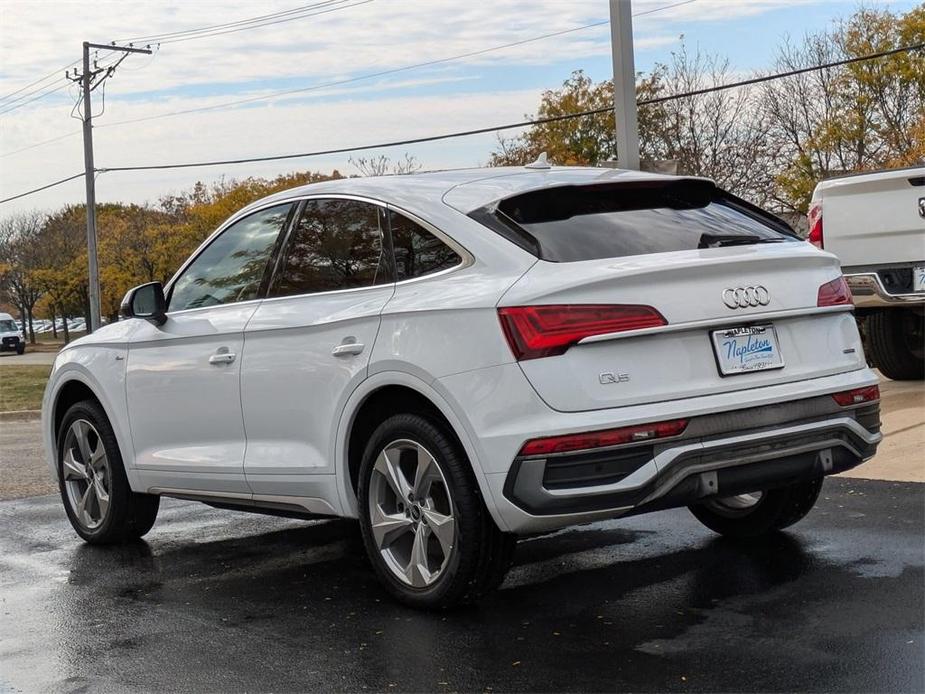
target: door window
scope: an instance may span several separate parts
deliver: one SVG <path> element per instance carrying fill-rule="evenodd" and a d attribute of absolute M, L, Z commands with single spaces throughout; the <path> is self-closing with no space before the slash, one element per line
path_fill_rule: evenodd
<path fill-rule="evenodd" d="M 462 258 L 455 251 L 434 235 L 418 224 L 398 213 L 390 211 L 390 227 L 393 244 L 395 260 L 396 280 L 399 281 L 427 275 L 454 267 L 462 262 Z"/>
<path fill-rule="evenodd" d="M 307 201 L 298 223 L 293 229 L 269 295 L 277 297 L 365 287 L 392 282 L 391 275 L 383 248 L 384 209 L 376 205 L 360 201 L 341 199 L 313 199 Z"/>
<path fill-rule="evenodd" d="M 169 306 L 170 312 L 256 299 L 278 236 L 284 225 L 292 207 L 292 202 L 259 211 L 236 222 L 220 234 L 186 269 L 173 285 Z"/>

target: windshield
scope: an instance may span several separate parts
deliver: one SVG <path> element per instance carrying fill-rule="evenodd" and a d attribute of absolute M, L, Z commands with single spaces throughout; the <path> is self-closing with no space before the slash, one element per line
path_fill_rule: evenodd
<path fill-rule="evenodd" d="M 8 319 L 3 319 L 5 320 L 0 320 L 0 332 L 10 332 L 14 331 L 18 332 L 18 326 L 16 322 Z"/>
<path fill-rule="evenodd" d="M 776 243 L 799 240 L 786 224 L 763 211 L 716 188 L 711 182 L 697 179 L 668 179 L 614 185 L 570 186 L 533 191 L 503 200 L 498 204 L 489 226 L 517 243 L 511 232 L 516 231 L 529 243 L 523 246 L 544 260 L 566 262 L 760 243 Z M 485 214 L 478 218 L 485 223 Z"/>

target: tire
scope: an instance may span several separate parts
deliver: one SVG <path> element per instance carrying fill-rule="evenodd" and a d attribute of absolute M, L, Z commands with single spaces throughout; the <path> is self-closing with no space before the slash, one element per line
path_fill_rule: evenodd
<path fill-rule="evenodd" d="M 94 401 L 87 400 L 73 404 L 65 414 L 57 435 L 57 457 L 59 488 L 69 521 L 78 535 L 90 544 L 111 544 L 135 540 L 145 535 L 154 524 L 158 512 L 160 497 L 132 492 L 127 480 L 119 448 L 111 425 L 100 405 Z M 85 457 L 89 457 L 94 463 L 87 467 Z M 99 500 L 108 494 L 108 504 Z M 87 445 L 81 445 L 81 431 Z"/>
<path fill-rule="evenodd" d="M 867 316 L 867 336 L 872 362 L 887 377 L 894 380 L 922 380 L 925 376 L 925 317 L 911 310 L 895 308 L 876 311 Z"/>
<path fill-rule="evenodd" d="M 469 461 L 456 440 L 438 423 L 417 414 L 398 414 L 389 418 L 377 427 L 366 446 L 360 468 L 357 499 L 364 546 L 378 578 L 394 598 L 415 608 L 444 609 L 474 601 L 500 585 L 511 563 L 515 542 L 514 536 L 499 531 L 484 505 Z M 426 471 L 418 488 L 419 496 L 414 498 L 417 469 Z M 446 514 L 453 519 L 452 531 L 447 531 Z M 383 532 L 383 521 L 387 520 L 392 530 Z M 413 562 L 414 557 L 423 557 L 424 562 Z M 406 498 L 399 501 L 398 488 Z M 374 516 L 378 522 L 375 531 L 373 525 Z M 423 548 L 421 553 L 415 554 L 416 548 Z"/>
<path fill-rule="evenodd" d="M 21 355 L 24 354 L 25 350 L 25 344 L 21 342 L 17 344 L 16 351 L 17 355 Z"/>
<path fill-rule="evenodd" d="M 713 499 L 688 507 L 693 515 L 708 528 L 719 534 L 733 538 L 753 538 L 779 531 L 796 523 L 808 514 L 815 504 L 822 488 L 823 477 L 806 482 L 802 482 L 779 488 L 759 492 L 754 495 L 740 495 L 723 499 Z M 744 497 L 755 497 L 754 503 L 748 504 Z"/>

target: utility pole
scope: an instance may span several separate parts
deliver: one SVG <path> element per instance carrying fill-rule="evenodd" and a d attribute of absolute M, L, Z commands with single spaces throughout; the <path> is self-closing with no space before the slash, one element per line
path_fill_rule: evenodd
<path fill-rule="evenodd" d="M 610 17 L 613 69 L 614 104 L 617 147 L 617 168 L 637 170 L 640 168 L 639 142 L 635 84 L 635 74 L 631 0 L 610 0 Z"/>
<path fill-rule="evenodd" d="M 95 171 L 92 136 L 92 119 L 91 92 L 113 74 L 117 65 L 130 53 L 139 53 L 152 54 L 151 50 L 147 48 L 124 47 L 83 42 L 83 74 L 74 76 L 73 81 L 80 81 L 82 88 L 83 115 L 82 119 L 85 169 L 88 263 L 90 314 L 90 325 L 87 332 L 96 331 L 100 326 L 100 292 L 97 249 L 97 240 L 95 198 Z M 102 49 L 124 53 L 123 57 L 114 65 L 104 68 L 90 67 L 90 49 Z"/>

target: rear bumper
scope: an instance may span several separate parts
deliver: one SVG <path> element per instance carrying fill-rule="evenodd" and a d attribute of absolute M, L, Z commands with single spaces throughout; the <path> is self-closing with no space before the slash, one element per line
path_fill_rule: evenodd
<path fill-rule="evenodd" d="M 543 517 L 605 513 L 612 516 L 686 505 L 713 496 L 725 496 L 771 488 L 847 470 L 872 457 L 880 440 L 879 402 L 841 409 L 827 396 L 776 406 L 750 409 L 724 415 L 709 415 L 693 419 L 684 435 L 657 445 L 631 444 L 591 453 L 568 453 L 555 456 L 516 459 L 508 475 L 503 489 L 505 498 L 529 515 Z M 811 416 L 811 421 L 798 421 L 792 415 Z M 560 470 L 568 470 L 570 476 L 564 479 Z"/>
<path fill-rule="evenodd" d="M 851 290 L 854 303 L 857 308 L 872 308 L 898 306 L 906 306 L 914 304 L 925 304 L 925 294 L 920 292 L 890 293 L 886 288 L 880 276 L 875 272 L 861 272 L 844 275 Z"/>

